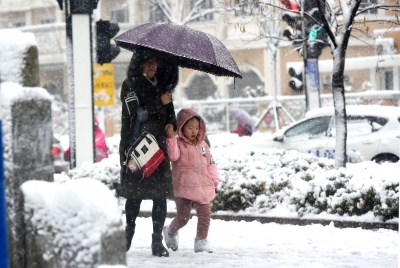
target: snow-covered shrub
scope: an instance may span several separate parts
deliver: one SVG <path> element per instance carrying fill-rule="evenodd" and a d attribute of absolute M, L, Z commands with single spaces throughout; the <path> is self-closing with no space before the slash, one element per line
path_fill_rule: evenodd
<path fill-rule="evenodd" d="M 214 156 L 220 171 L 221 182 L 217 189 L 218 194 L 212 204 L 212 211 L 255 212 L 269 215 L 271 211 L 286 209 L 300 217 L 318 214 L 330 214 L 342 216 L 359 216 L 370 213 L 384 221 L 394 218 L 398 218 L 398 210 L 399 202 L 398 197 L 399 184 L 395 177 L 396 172 L 384 172 L 389 166 L 400 171 L 400 164 L 388 164 L 380 165 L 370 162 L 365 162 L 357 164 L 349 164 L 349 168 L 334 169 L 332 160 L 321 158 L 308 154 L 299 153 L 295 151 L 274 150 L 257 152 L 248 150 L 246 154 L 220 153 L 214 151 Z"/>
<path fill-rule="evenodd" d="M 53 267 L 96 267 L 100 264 L 126 264 L 125 245 L 125 236 L 121 216 L 122 212 L 119 208 L 117 200 L 109 190 L 101 183 L 95 180 L 87 178 L 76 180 L 71 180 L 64 183 L 37 181 L 32 180 L 24 183 L 21 187 L 24 197 L 24 212 L 26 233 L 27 255 L 27 263 L 32 267 L 48 268 Z"/>
<path fill-rule="evenodd" d="M 235 213 L 260 214 L 271 216 L 329 218 L 329 215 L 337 217 L 363 216 L 366 220 L 386 221 L 398 217 L 399 196 L 398 192 L 399 188 L 398 175 L 400 171 L 400 163 L 394 164 L 385 163 L 381 165 L 366 161 L 355 164 L 348 164 L 348 167 L 335 170 L 331 159 L 319 158 L 313 155 L 291 151 L 273 149 L 267 150 L 244 149 L 239 151 L 230 143 L 225 147 L 213 147 L 212 152 L 217 165 L 221 182 L 217 188 L 217 194 L 215 199 L 212 203 L 212 211 L 216 213 L 235 212 Z M 72 179 L 83 177 L 90 177 L 106 184 L 110 189 L 114 189 L 114 184 L 119 182 L 120 170 L 118 154 L 111 154 L 109 159 L 104 159 L 100 163 L 86 164 L 82 168 L 71 170 L 67 175 Z M 222 146 L 212 141 L 215 146 Z"/>
<path fill-rule="evenodd" d="M 92 178 L 101 182 L 108 186 L 109 189 L 111 190 L 115 189 L 116 183 L 119 183 L 120 179 L 120 173 L 119 154 L 113 154 L 97 163 L 91 163 L 87 162 L 83 164 L 81 168 L 72 169 L 68 171 L 67 175 L 72 179 L 78 179 L 84 177 Z"/>
<path fill-rule="evenodd" d="M 398 183 L 386 187 L 384 191 L 385 191 L 385 195 L 388 197 L 381 201 L 381 203 L 374 208 L 374 215 L 379 216 L 383 218 L 383 220 L 388 220 L 394 217 L 399 217 L 399 192 L 398 194 L 399 187 L 399 183 Z"/>

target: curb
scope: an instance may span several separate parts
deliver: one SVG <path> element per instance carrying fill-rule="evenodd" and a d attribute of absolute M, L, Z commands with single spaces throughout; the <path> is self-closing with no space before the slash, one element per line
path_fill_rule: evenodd
<path fill-rule="evenodd" d="M 391 230 L 398 231 L 398 223 L 371 222 L 340 221 L 334 220 L 322 220 L 312 219 L 290 218 L 267 217 L 259 216 L 248 216 L 226 215 L 218 215 L 212 214 L 211 218 L 226 221 L 244 221 L 249 222 L 256 221 L 262 223 L 272 223 L 293 225 L 306 226 L 304 225 L 320 224 L 324 226 L 328 225 L 333 221 L 335 228 L 360 228 L 368 230 L 383 229 L 387 229 Z M 151 212 L 147 211 L 140 211 L 138 217 L 151 217 Z M 173 218 L 177 214 L 174 212 L 168 212 L 167 215 L 168 218 Z M 196 213 L 191 213 L 191 217 L 196 215 Z"/>

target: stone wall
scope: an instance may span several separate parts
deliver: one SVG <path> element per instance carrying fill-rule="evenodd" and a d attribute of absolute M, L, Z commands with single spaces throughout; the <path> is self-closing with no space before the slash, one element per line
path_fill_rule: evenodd
<path fill-rule="evenodd" d="M 118 207 L 118 203 L 113 193 L 102 183 L 96 180 L 87 178 L 82 178 L 75 180 L 70 180 L 62 183 L 57 182 L 30 181 L 23 184 L 21 188 L 24 195 L 25 228 L 26 232 L 26 268 L 80 267 L 85 268 L 93 268 L 102 265 L 126 265 L 126 240 L 122 220 L 122 212 Z M 87 193 L 90 191 L 95 192 L 95 195 Z"/>

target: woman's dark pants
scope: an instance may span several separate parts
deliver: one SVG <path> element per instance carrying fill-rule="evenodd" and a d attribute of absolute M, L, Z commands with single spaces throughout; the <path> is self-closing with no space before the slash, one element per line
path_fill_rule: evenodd
<path fill-rule="evenodd" d="M 127 251 L 129 250 L 134 233 L 135 233 L 136 219 L 139 213 L 142 199 L 127 199 L 125 204 L 126 222 L 127 225 L 125 230 L 127 239 Z M 153 234 L 161 235 L 163 227 L 165 222 L 167 210 L 167 204 L 166 199 L 153 199 L 152 217 L 153 227 Z"/>

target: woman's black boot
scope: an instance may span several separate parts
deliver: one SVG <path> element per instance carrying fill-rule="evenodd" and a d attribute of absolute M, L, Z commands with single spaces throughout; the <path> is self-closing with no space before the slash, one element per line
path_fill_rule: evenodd
<path fill-rule="evenodd" d="M 131 246 L 132 239 L 134 235 L 135 231 L 135 225 L 131 226 L 126 226 L 125 231 L 127 246 L 126 251 L 130 251 L 129 250 Z"/>
<path fill-rule="evenodd" d="M 162 243 L 163 237 L 161 234 L 162 233 L 153 233 L 152 236 L 152 243 L 151 247 L 152 249 L 152 253 L 154 256 L 165 257 L 169 257 L 169 253 Z"/>

